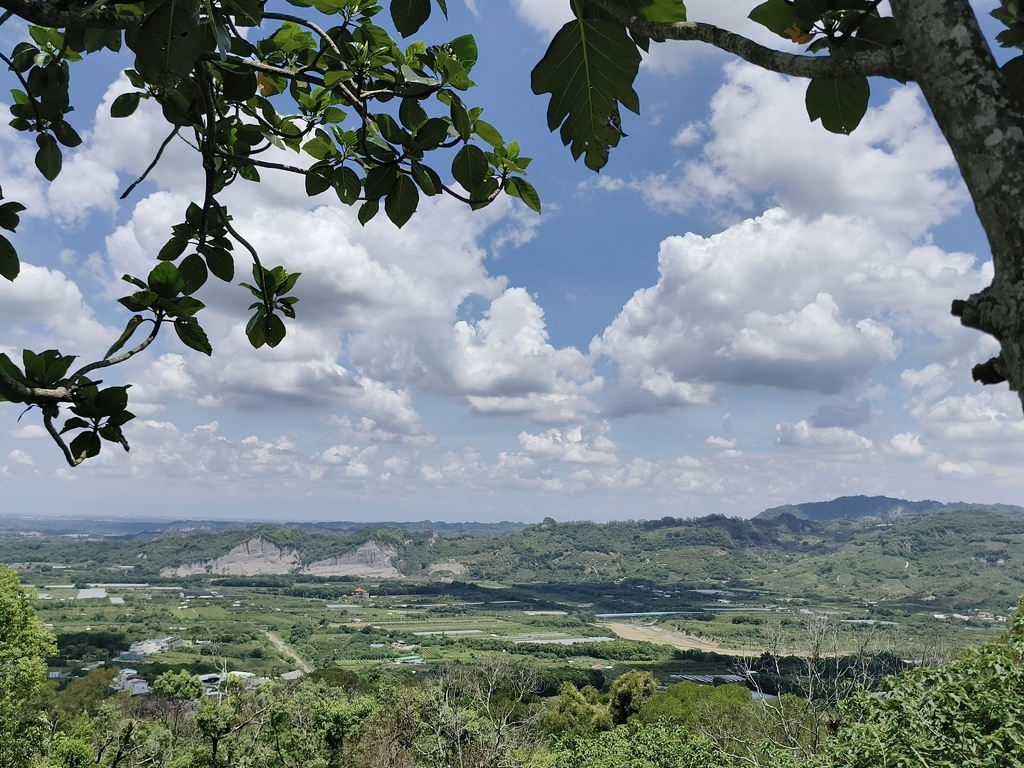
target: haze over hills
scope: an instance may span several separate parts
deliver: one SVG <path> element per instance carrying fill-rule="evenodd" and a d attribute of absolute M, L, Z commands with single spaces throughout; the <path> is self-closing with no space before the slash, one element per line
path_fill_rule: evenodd
<path fill-rule="evenodd" d="M 466 582 L 516 584 L 543 583 L 600 584 L 626 580 L 716 588 L 750 588 L 771 595 L 874 600 L 928 599 L 949 607 L 1014 602 L 1024 589 L 1024 508 L 869 497 L 847 497 L 831 501 L 778 507 L 748 520 L 715 515 L 693 519 L 672 518 L 606 523 L 545 521 L 539 524 L 383 524 L 364 526 L 348 523 L 285 526 L 187 521 L 121 526 L 109 521 L 66 520 L 57 528 L 31 530 L 26 519 L 0 518 L 0 562 L 14 564 L 23 574 L 38 573 L 39 584 L 80 563 L 81 581 L 148 581 L 152 583 L 278 577 L 305 582 L 327 579 L 396 579 L 433 582 L 455 579 Z"/>
<path fill-rule="evenodd" d="M 921 516 L 935 513 L 961 510 L 980 509 L 1003 515 L 1014 516 L 1024 516 L 1024 507 L 1001 504 L 975 504 L 963 502 L 944 503 L 932 500 L 913 501 L 883 496 L 858 496 L 842 496 L 833 500 L 780 506 L 767 509 L 758 514 L 755 519 L 773 518 L 785 514 L 812 521 L 826 521 L 840 519 L 860 519 L 868 517 L 886 519 L 913 516 Z"/>

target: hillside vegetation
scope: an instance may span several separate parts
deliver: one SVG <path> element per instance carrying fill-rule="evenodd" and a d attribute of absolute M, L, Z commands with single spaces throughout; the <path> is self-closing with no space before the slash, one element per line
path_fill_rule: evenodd
<path fill-rule="evenodd" d="M 892 600 L 907 598 L 934 600 L 936 606 L 954 610 L 989 603 L 1005 609 L 1024 591 L 1024 510 L 1009 506 L 947 505 L 872 497 L 850 497 L 839 500 L 768 510 L 750 521 L 716 515 L 700 518 L 607 523 L 546 521 L 537 525 L 517 528 L 506 525 L 496 534 L 476 526 L 470 532 L 454 527 L 380 525 L 356 527 L 237 525 L 221 527 L 199 523 L 109 535 L 57 535 L 9 529 L 0 533 L 0 560 L 43 582 L 70 567 L 77 579 L 97 581 L 135 581 L 232 576 L 289 575 L 302 580 L 336 577 L 433 581 L 453 578 L 477 584 L 596 584 L 638 580 L 656 585 L 744 589 L 781 598 Z"/>

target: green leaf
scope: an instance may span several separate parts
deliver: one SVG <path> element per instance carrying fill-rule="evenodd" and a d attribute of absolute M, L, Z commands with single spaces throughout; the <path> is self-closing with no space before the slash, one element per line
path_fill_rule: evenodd
<path fill-rule="evenodd" d="M 79 417 L 72 417 L 66 420 L 59 434 L 63 434 L 74 429 L 79 429 L 88 428 L 91 424 L 87 421 Z"/>
<path fill-rule="evenodd" d="M 17 253 L 10 241 L 4 236 L 0 234 L 0 276 L 12 282 L 18 275 L 20 271 L 20 262 L 18 258 Z"/>
<path fill-rule="evenodd" d="M 81 433 L 73 439 L 70 445 L 70 451 L 75 459 L 88 458 L 94 457 L 100 453 L 101 447 L 101 441 L 96 432 L 89 431 Z"/>
<path fill-rule="evenodd" d="M 321 168 L 309 169 L 305 175 L 305 190 L 308 197 L 312 197 L 323 193 L 331 187 L 330 168 Z"/>
<path fill-rule="evenodd" d="M 104 417 L 126 409 L 128 401 L 127 386 L 120 386 L 118 387 L 111 387 L 100 391 L 94 399 L 95 406 Z"/>
<path fill-rule="evenodd" d="M 149 290 L 137 292 L 128 297 L 123 297 L 117 300 L 120 303 L 132 312 L 140 312 L 149 309 L 154 306 L 159 299 L 156 293 Z"/>
<path fill-rule="evenodd" d="M 477 44 L 473 35 L 467 34 L 454 39 L 449 44 L 449 46 L 456 57 L 466 70 L 470 70 L 477 63 L 479 55 Z"/>
<path fill-rule="evenodd" d="M 175 235 L 166 242 L 157 255 L 157 259 L 161 261 L 173 261 L 180 257 L 189 244 L 188 238 Z"/>
<path fill-rule="evenodd" d="M 210 271 L 219 279 L 225 282 L 229 282 L 233 280 L 235 267 L 234 260 L 230 252 L 224 249 L 218 248 L 211 248 L 206 253 L 206 260 Z"/>
<path fill-rule="evenodd" d="M 466 90 L 476 84 L 468 77 L 469 67 L 442 49 L 436 54 L 435 69 L 442 75 L 445 82 L 458 90 Z"/>
<path fill-rule="evenodd" d="M 810 26 L 803 28 L 804 20 L 797 16 L 792 5 L 784 0 L 768 0 L 753 9 L 748 16 L 754 22 L 760 24 L 781 37 L 790 39 L 790 34 L 786 31 L 795 24 L 805 32 L 809 31 Z"/>
<path fill-rule="evenodd" d="M 176 297 L 183 291 L 185 284 L 176 266 L 172 262 L 164 261 L 157 265 L 148 276 L 148 289 L 161 298 L 168 299 Z"/>
<path fill-rule="evenodd" d="M 266 340 L 267 345 L 273 348 L 277 346 L 282 342 L 286 335 L 286 328 L 283 321 L 276 315 L 270 315 L 267 319 L 265 330 Z"/>
<path fill-rule="evenodd" d="M 190 4 L 181 2 L 170 2 L 159 7 L 143 21 L 134 37 L 132 48 L 136 52 L 135 68 L 147 81 L 154 83 L 166 81 L 168 76 L 183 78 L 191 72 L 203 50 L 203 33 L 195 18 Z"/>
<path fill-rule="evenodd" d="M 662 23 L 668 23 L 683 22 L 687 20 L 685 5 L 679 0 L 648 0 L 640 9 L 640 15 L 649 22 Z"/>
<path fill-rule="evenodd" d="M 174 326 L 175 330 L 179 338 L 186 346 L 209 356 L 212 354 L 212 347 L 206 333 L 193 317 L 175 319 Z"/>
<path fill-rule="evenodd" d="M 1018 56 L 1006 62 L 1001 68 L 1009 92 L 1016 104 L 1019 112 L 1024 104 L 1024 56 Z"/>
<path fill-rule="evenodd" d="M 467 191 L 472 192 L 482 184 L 489 174 L 489 165 L 485 153 L 477 147 L 472 145 L 466 145 L 457 154 L 452 163 L 452 173 L 454 177 Z"/>
<path fill-rule="evenodd" d="M 388 217 L 400 229 L 412 216 L 418 205 L 418 192 L 415 183 L 407 176 L 403 174 L 397 180 L 394 186 L 385 199 L 385 211 Z"/>
<path fill-rule="evenodd" d="M 508 194 L 521 200 L 532 210 L 538 213 L 541 213 L 541 200 L 536 190 L 531 184 L 521 177 L 510 177 L 506 183 L 506 190 Z"/>
<path fill-rule="evenodd" d="M 358 219 L 361 225 L 365 226 L 367 223 L 375 217 L 379 210 L 379 201 L 376 199 L 371 199 L 363 203 L 358 212 Z"/>
<path fill-rule="evenodd" d="M 54 350 L 44 353 L 46 364 L 45 378 L 48 382 L 55 383 L 59 381 L 65 377 L 72 364 L 77 357 L 73 355 L 65 356 Z"/>
<path fill-rule="evenodd" d="M 204 303 L 190 296 L 184 296 L 174 301 L 174 305 L 177 309 L 177 317 L 189 317 L 193 316 L 205 307 Z"/>
<path fill-rule="evenodd" d="M 491 146 L 495 148 L 504 146 L 504 141 L 499 131 L 490 124 L 482 120 L 477 119 L 473 126 L 473 131 L 483 140 Z"/>
<path fill-rule="evenodd" d="M 839 134 L 849 134 L 857 127 L 867 110 L 870 93 L 870 88 L 866 77 L 854 77 L 840 80 L 812 79 L 808 87 L 805 101 L 808 114 L 812 122 L 819 119 L 826 130 Z"/>
<path fill-rule="evenodd" d="M 262 4 L 256 0 L 225 0 L 225 7 L 229 8 L 235 17 L 236 25 L 253 27 L 259 25 L 262 19 Z"/>
<path fill-rule="evenodd" d="M 208 271 L 206 263 L 198 253 L 192 253 L 183 259 L 178 269 L 181 278 L 183 282 L 182 293 L 189 295 L 194 293 L 205 284 L 208 278 Z"/>
<path fill-rule="evenodd" d="M 125 330 L 118 339 L 105 354 L 103 358 L 104 360 L 108 359 L 121 349 L 132 336 L 141 323 L 143 319 L 140 315 L 135 315 L 128 320 Z"/>
<path fill-rule="evenodd" d="M 441 118 L 429 118 L 416 132 L 415 137 L 416 145 L 420 148 L 426 150 L 434 149 L 447 140 L 450 126 L 449 122 Z"/>
<path fill-rule="evenodd" d="M 481 185 L 472 191 L 470 198 L 470 206 L 472 210 L 478 210 L 490 204 L 499 190 L 499 183 L 497 179 L 493 177 L 487 177 Z"/>
<path fill-rule="evenodd" d="M 294 287 L 302 273 L 296 272 L 288 273 L 286 272 L 283 280 L 279 281 L 275 288 L 275 292 L 277 295 L 282 296 L 290 292 Z"/>
<path fill-rule="evenodd" d="M 135 112 L 141 100 L 142 94 L 136 92 L 122 94 L 115 99 L 111 106 L 111 116 L 115 118 L 121 118 L 129 116 Z"/>
<path fill-rule="evenodd" d="M 900 30 L 894 19 L 890 17 L 867 16 L 861 23 L 856 32 L 856 40 L 870 48 L 889 48 L 897 44 L 900 39 Z"/>
<path fill-rule="evenodd" d="M 436 172 L 431 168 L 414 161 L 411 165 L 411 171 L 413 179 L 423 192 L 430 197 L 441 193 L 443 189 L 442 181 Z"/>
<path fill-rule="evenodd" d="M 367 173 L 364 184 L 367 200 L 378 200 L 390 192 L 400 173 L 394 165 L 381 165 L 370 169 Z"/>
<path fill-rule="evenodd" d="M 361 183 L 358 175 L 351 168 L 345 167 L 335 168 L 333 175 L 333 181 L 335 189 L 340 201 L 347 205 L 355 204 L 361 190 Z"/>
<path fill-rule="evenodd" d="M 403 98 L 399 110 L 399 120 L 409 131 L 414 132 L 426 123 L 429 118 L 418 99 L 410 98 Z"/>
<path fill-rule="evenodd" d="M 143 290 L 147 290 L 149 288 L 145 282 L 138 278 L 128 274 L 124 274 L 121 279 Z"/>
<path fill-rule="evenodd" d="M 267 341 L 266 328 L 264 321 L 265 316 L 261 308 L 248 322 L 245 331 L 250 343 L 254 348 L 258 349 L 264 345 Z"/>
<path fill-rule="evenodd" d="M 82 139 L 70 124 L 62 120 L 52 122 L 51 127 L 57 140 L 66 147 L 74 147 L 78 146 L 82 143 Z"/>
<path fill-rule="evenodd" d="M 35 353 L 30 350 L 25 349 L 23 352 L 23 364 L 27 378 L 38 383 L 45 383 L 46 362 L 43 356 Z"/>
<path fill-rule="evenodd" d="M 431 10 L 430 0 L 391 0 L 391 16 L 397 30 L 403 37 L 407 37 L 415 33 L 429 17 Z"/>
<path fill-rule="evenodd" d="M 98 432 L 100 437 L 111 442 L 118 442 L 126 451 L 131 450 L 120 429 L 109 424 L 100 428 Z"/>
<path fill-rule="evenodd" d="M 586 166 L 597 171 L 607 163 L 610 149 L 617 145 L 622 135 L 619 117 L 619 103 L 634 112 L 639 112 L 639 100 L 632 86 L 637 74 L 641 58 L 639 51 L 622 26 L 602 19 L 583 18 L 565 24 L 552 41 L 544 57 L 531 73 L 531 83 L 534 94 L 551 93 L 547 114 L 549 129 L 553 131 L 560 126 L 560 137 L 576 159 L 584 155 Z"/>
<path fill-rule="evenodd" d="M 26 209 L 24 205 L 14 201 L 0 204 L 0 227 L 9 231 L 15 231 L 20 222 L 20 218 L 18 214 Z"/>
<path fill-rule="evenodd" d="M 37 136 L 36 141 L 38 148 L 35 158 L 35 166 L 48 181 L 53 181 L 60 173 L 62 166 L 62 156 L 59 146 L 53 136 L 44 133 Z"/>
<path fill-rule="evenodd" d="M 456 132 L 463 141 L 467 141 L 471 138 L 472 128 L 472 123 L 467 110 L 461 100 L 453 96 L 450 109 L 452 124 Z"/>
<path fill-rule="evenodd" d="M 318 160 L 323 160 L 337 154 L 337 150 L 330 138 L 324 131 L 318 129 L 316 135 L 303 146 L 303 151 Z"/>

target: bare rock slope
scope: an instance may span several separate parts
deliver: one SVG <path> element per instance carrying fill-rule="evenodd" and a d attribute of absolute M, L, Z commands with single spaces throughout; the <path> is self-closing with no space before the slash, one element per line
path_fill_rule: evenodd
<path fill-rule="evenodd" d="M 355 576 L 371 578 L 402 578 L 403 574 L 391 563 L 397 553 L 395 549 L 382 547 L 376 542 L 370 541 L 347 553 L 303 565 L 296 549 L 289 547 L 282 548 L 262 538 L 258 537 L 237 546 L 221 557 L 161 569 L 161 576 L 178 577 L 203 574 L 243 575 L 255 575 L 301 573 L 322 576 Z"/>

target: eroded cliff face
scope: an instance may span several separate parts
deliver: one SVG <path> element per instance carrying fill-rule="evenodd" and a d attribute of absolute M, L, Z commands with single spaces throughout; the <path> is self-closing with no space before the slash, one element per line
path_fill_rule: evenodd
<path fill-rule="evenodd" d="M 205 574 L 238 575 L 274 575 L 298 573 L 322 576 L 356 576 L 372 578 L 402 578 L 403 574 L 391 564 L 398 552 L 394 549 L 381 547 L 378 543 L 371 541 L 348 553 L 304 565 L 296 549 L 288 547 L 282 548 L 262 538 L 255 538 L 237 546 L 221 557 L 161 569 L 161 576 L 176 577 Z"/>
<path fill-rule="evenodd" d="M 310 563 L 299 571 L 304 574 L 323 576 L 339 576 L 348 575 L 379 578 L 402 578 L 403 574 L 391 564 L 392 559 L 399 553 L 394 549 L 381 547 L 377 542 L 369 541 L 349 553 L 331 558 Z"/>

